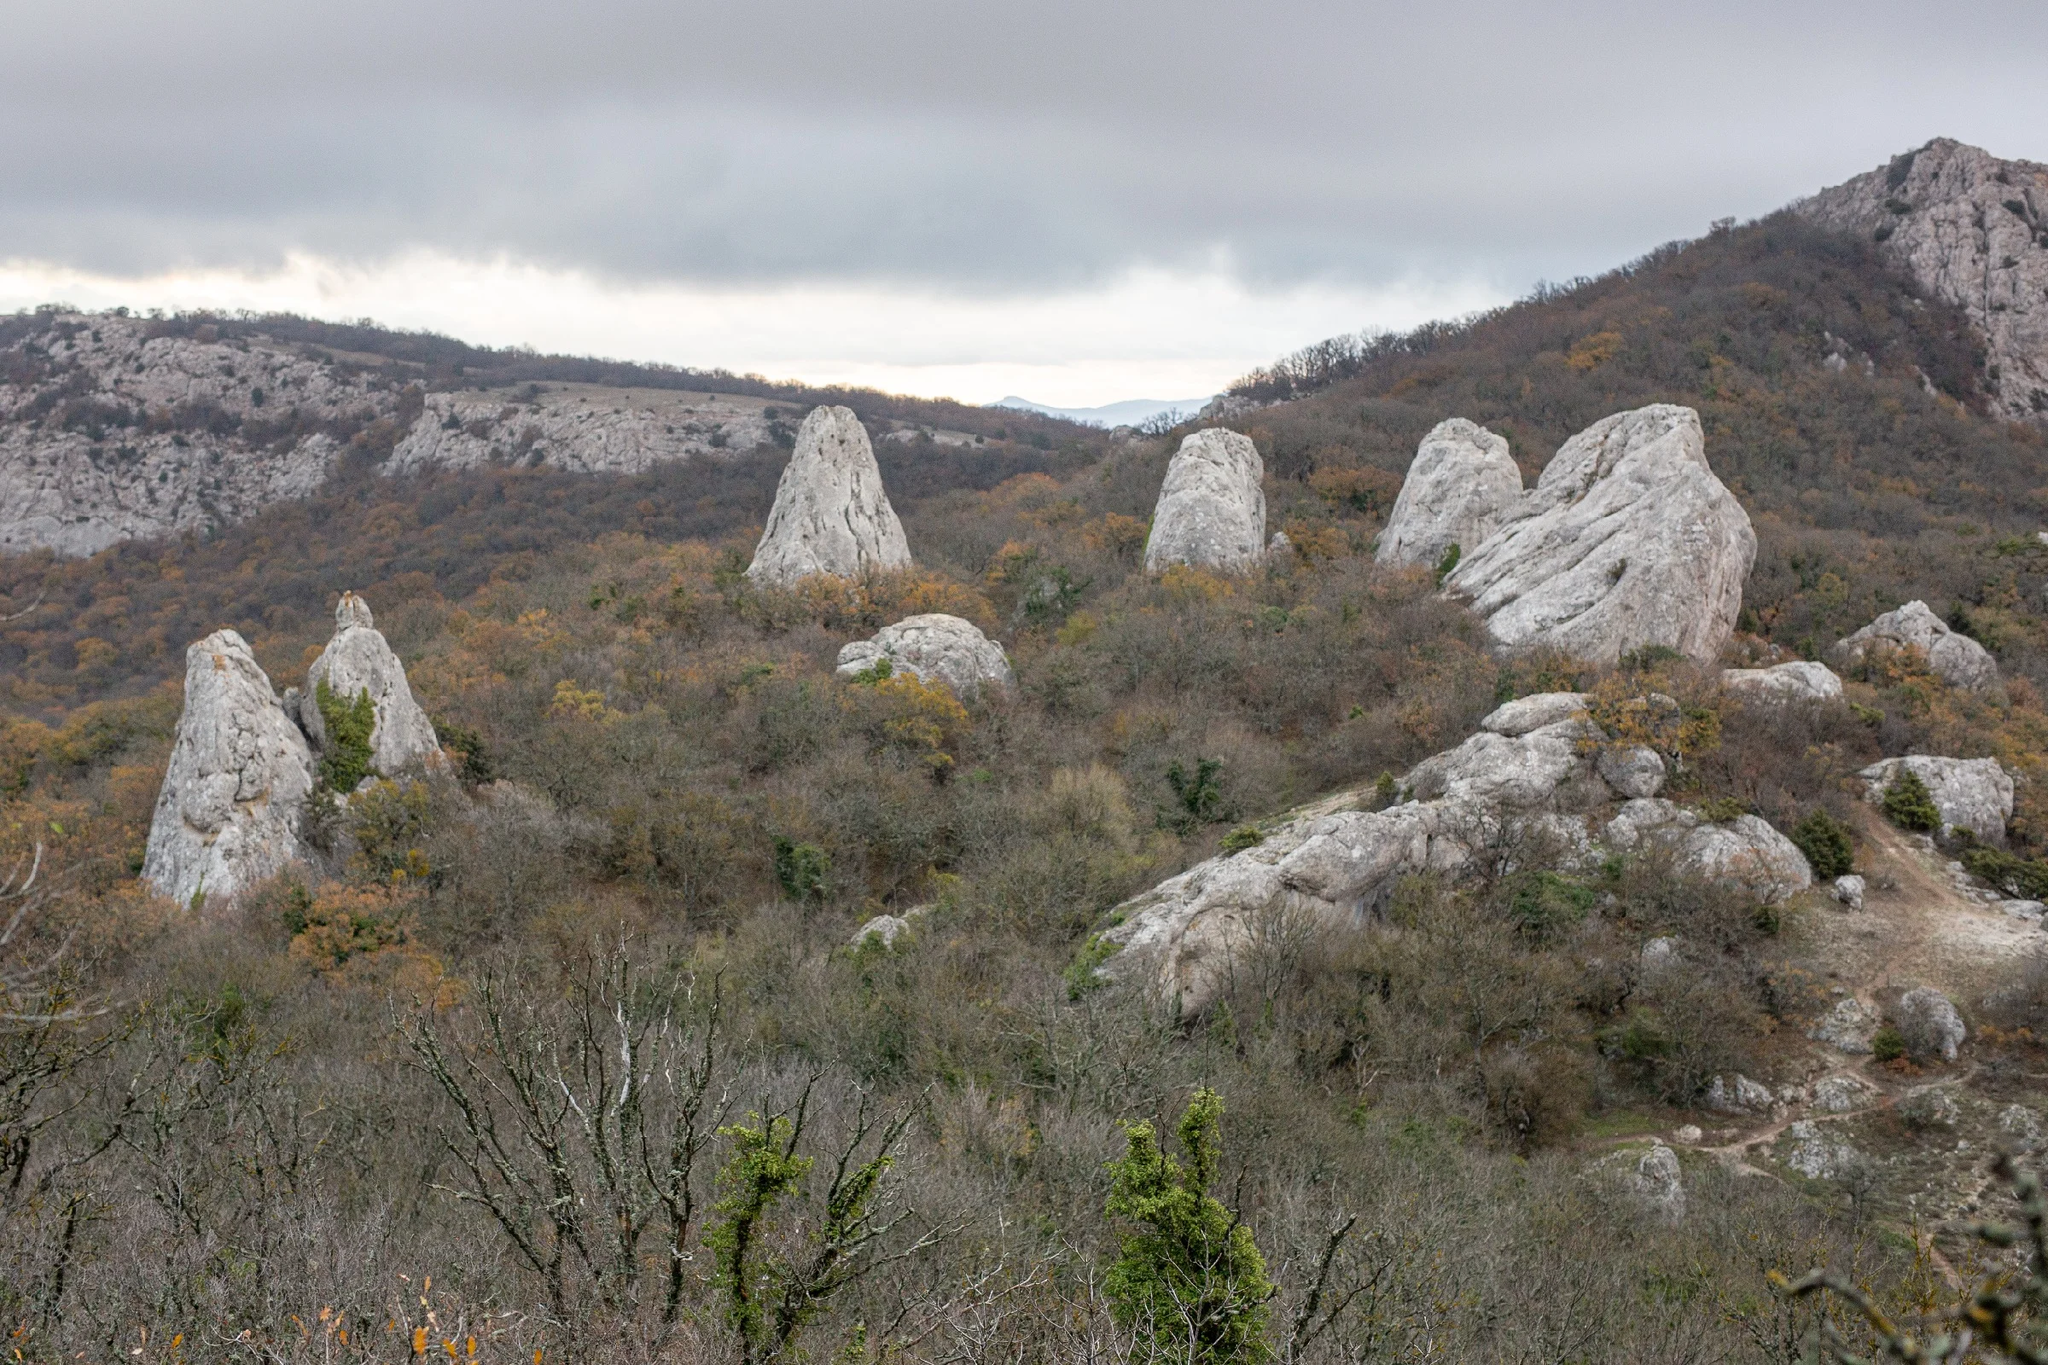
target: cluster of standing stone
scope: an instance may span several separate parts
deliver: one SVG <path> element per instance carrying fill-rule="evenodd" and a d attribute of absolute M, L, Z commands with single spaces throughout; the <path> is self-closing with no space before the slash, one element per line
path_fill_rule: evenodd
<path fill-rule="evenodd" d="M 240 633 L 223 628 L 188 647 L 184 706 L 147 841 L 142 877 L 154 890 L 183 904 L 230 896 L 302 859 L 301 833 L 308 801 L 316 789 L 320 759 L 334 746 L 318 701 L 322 692 L 347 704 L 369 696 L 373 719 L 368 740 L 370 769 L 386 776 L 441 762 L 438 738 L 407 684 L 404 668 L 375 624 L 367 603 L 354 593 L 344 593 L 336 611 L 336 633 L 309 670 L 307 688 L 278 694 Z"/>

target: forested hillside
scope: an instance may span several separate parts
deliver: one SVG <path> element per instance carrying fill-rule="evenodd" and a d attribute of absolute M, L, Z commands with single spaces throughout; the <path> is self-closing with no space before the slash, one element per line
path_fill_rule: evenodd
<path fill-rule="evenodd" d="M 969 1361 L 1803 1360 L 1825 1311 L 1770 1282 L 1827 1262 L 1904 1314 L 2001 1261 L 1970 1229 L 2005 1206 L 1987 1157 L 2040 1145 L 2048 996 L 2040 933 L 1950 881 L 1949 854 L 2021 891 L 2048 885 L 2048 751 L 2044 436 L 1987 415 L 1968 329 L 1849 240 L 1776 218 L 1713 235 L 1472 322 L 1298 358 L 1241 384 L 1233 418 L 1265 457 L 1267 523 L 1292 545 L 1248 575 L 1142 568 L 1149 521 L 1179 433 L 878 445 L 915 568 L 773 587 L 744 575 L 783 452 L 617 477 L 504 467 L 390 478 L 367 465 L 211 538 L 0 562 L 0 989 L 0 1314 L 22 1359 Z M 2004 684 L 1963 691 L 1910 654 L 1850 670 L 1843 699 L 1803 708 L 1744 704 L 1712 668 L 1649 650 L 1606 668 L 1546 653 L 1503 660 L 1429 570 L 1380 567 L 1371 551 L 1421 434 L 1453 415 L 1505 433 L 1527 476 L 1595 418 L 1656 401 L 1698 408 L 1712 465 L 1746 507 L 1761 545 L 1729 663 L 1812 657 L 1883 609 L 1919 596 L 1994 651 Z M 1650 852 L 1553 867 L 1506 846 L 1468 878 L 1418 874 L 1360 923 L 1268 933 L 1203 1014 L 1102 976 L 1102 931 L 1127 899 L 1333 791 L 1372 811 L 1504 701 L 1576 689 L 1668 750 L 1671 800 L 1711 827 L 1753 817 L 1796 839 L 1824 883 L 1769 903 Z M 243 632 L 276 687 L 304 687 L 342 589 L 366 595 L 448 757 L 313 808 L 307 862 L 241 896 L 170 904 L 136 880 L 177 720 L 185 645 L 224 623 Z M 1883 816 L 1852 775 L 1904 753 L 1997 759 L 2020 783 L 2003 848 L 1934 843 L 1914 802 Z M 1938 984 L 1969 1017 L 1964 1051 L 1896 1027 L 1826 1131 L 1787 1122 L 1823 1081 L 1811 1034 L 1847 998 Z M 906 671 L 834 675 L 840 648 L 923 611 L 965 617 L 1005 647 L 1017 685 L 964 697 Z M 524 360 L 420 344 L 413 362 L 525 382 Z M 1823 888 L 1851 866 L 1869 877 L 1869 908 L 1851 913 Z M 1748 1110 L 1716 1102 L 1742 1077 L 1769 1083 Z M 905 920 L 893 943 L 855 931 L 880 913 Z M 1647 697 L 1684 721 L 1657 731 Z"/>

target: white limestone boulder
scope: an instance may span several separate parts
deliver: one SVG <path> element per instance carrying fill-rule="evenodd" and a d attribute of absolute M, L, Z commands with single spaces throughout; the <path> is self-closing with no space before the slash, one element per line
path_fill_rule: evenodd
<path fill-rule="evenodd" d="M 1612 849 L 1630 851 L 1652 842 L 1672 850 L 1673 871 L 1741 889 L 1764 904 L 1776 904 L 1812 885 L 1812 870 L 1796 845 L 1759 817 L 1747 814 L 1719 824 L 1702 819 L 1696 812 L 1659 798 L 1629 800 L 1606 826 L 1605 841 Z"/>
<path fill-rule="evenodd" d="M 1939 1056 L 1943 1061 L 1955 1061 L 1961 1044 L 1966 1040 L 1967 1030 L 1959 1011 L 1946 995 L 1933 987 L 1921 987 L 1906 992 L 1892 1011 L 1892 1016 L 1910 1051 L 1917 1057 Z"/>
<path fill-rule="evenodd" d="M 1995 759 L 1958 759 L 1924 754 L 1885 759 L 1858 772 L 1868 799 L 1881 804 L 1885 793 L 1902 769 L 1910 770 L 1924 783 L 1943 822 L 1942 835 L 1949 835 L 1961 827 L 1983 842 L 2003 846 L 2014 807 L 2014 782 Z"/>
<path fill-rule="evenodd" d="M 1853 996 L 1846 996 L 1837 1002 L 1808 1032 L 1808 1037 L 1847 1055 L 1869 1055 L 1872 1050 L 1871 1037 L 1881 1025 L 1881 1017 L 1875 1009 Z"/>
<path fill-rule="evenodd" d="M 336 609 L 336 631 L 325 649 L 309 668 L 306 687 L 298 699 L 298 721 L 317 749 L 324 753 L 328 745 L 327 723 L 318 703 L 319 688 L 324 682 L 333 698 L 344 702 L 369 694 L 375 717 L 370 739 L 370 765 L 379 773 L 390 777 L 414 765 L 437 767 L 444 761 L 434 728 L 412 693 L 403 666 L 376 625 L 367 601 L 352 592 L 344 592 Z"/>
<path fill-rule="evenodd" d="M 1704 1098 L 1708 1108 L 1716 1112 L 1731 1114 L 1768 1114 L 1776 1101 L 1768 1087 L 1739 1073 L 1731 1078 L 1718 1075 L 1713 1077 Z"/>
<path fill-rule="evenodd" d="M 1240 433 L 1213 427 L 1187 436 L 1170 463 L 1156 506 L 1145 554 L 1145 571 L 1157 573 L 1176 563 L 1235 572 L 1250 569 L 1261 562 L 1266 548 L 1266 509 L 1262 486 L 1263 462 L 1254 443 Z"/>
<path fill-rule="evenodd" d="M 1461 417 L 1440 422 L 1423 438 L 1378 542 L 1375 559 L 1385 565 L 1436 567 L 1453 544 L 1464 553 L 1474 550 L 1519 508 L 1523 498 L 1522 476 L 1503 437 Z"/>
<path fill-rule="evenodd" d="M 1881 616 L 1839 642 L 1836 648 L 1844 662 L 1852 664 L 1893 652 L 1916 648 L 1924 655 L 1930 668 L 1951 685 L 1962 690 L 1980 690 L 1996 685 L 1999 678 L 1996 662 L 1987 650 L 1975 640 L 1954 631 L 1922 601 L 1915 600 Z"/>
<path fill-rule="evenodd" d="M 1656 405 L 1609 416 L 1565 442 L 1513 517 L 1479 545 L 1465 553 L 1445 589 L 1468 600 L 1499 644 L 1513 650 L 1545 645 L 1591 661 L 1613 664 L 1625 653 L 1647 646 L 1666 646 L 1701 662 L 1712 662 L 1731 634 L 1757 544 L 1747 514 L 1708 467 L 1698 415 L 1688 407 Z"/>
<path fill-rule="evenodd" d="M 785 586 L 812 575 L 855 577 L 867 571 L 906 568 L 912 563 L 903 530 L 886 493 L 866 430 L 849 407 L 823 405 L 809 412 L 798 431 L 793 454 L 779 481 L 775 501 L 746 577 L 758 583 Z"/>
<path fill-rule="evenodd" d="M 300 857 L 299 833 L 305 800 L 313 785 L 313 757 L 304 735 L 279 703 L 270 681 L 238 632 L 224 628 L 188 647 L 184 706 L 145 850 L 142 879 L 157 892 L 187 906 L 201 898 L 225 898 L 284 869 Z"/>
<path fill-rule="evenodd" d="M 836 676 L 847 679 L 873 667 L 886 657 L 893 669 L 911 672 L 925 682 L 941 682 L 965 700 L 987 688 L 1008 689 L 1014 686 L 1014 674 L 1002 648 L 966 619 L 941 613 L 915 615 L 883 628 L 871 639 L 847 643 L 838 654 Z"/>
<path fill-rule="evenodd" d="M 1744 700 L 1766 703 L 1822 703 L 1840 701 L 1844 696 L 1842 679 L 1823 664 L 1806 661 L 1795 661 L 1759 669 L 1726 669 L 1721 676 L 1722 688 Z"/>

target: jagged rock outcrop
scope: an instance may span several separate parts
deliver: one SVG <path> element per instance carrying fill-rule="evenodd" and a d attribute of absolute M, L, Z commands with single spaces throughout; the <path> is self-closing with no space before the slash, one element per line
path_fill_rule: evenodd
<path fill-rule="evenodd" d="M 873 668 L 879 659 L 888 658 L 892 669 L 910 672 L 925 682 L 942 682 L 963 699 L 972 697 L 987 687 L 1006 689 L 1014 686 L 1015 677 L 1004 651 L 970 622 L 949 614 L 933 613 L 912 616 L 883 628 L 869 640 L 849 642 L 837 657 L 836 675 L 844 679 Z"/>
<path fill-rule="evenodd" d="M 382 775 L 394 775 L 417 763 L 435 767 L 442 761 L 439 742 L 432 725 L 411 692 L 404 668 L 380 631 L 376 629 L 368 603 L 352 592 L 344 592 L 336 609 L 336 631 L 325 649 L 309 668 L 306 687 L 298 702 L 298 721 L 316 747 L 325 752 L 329 742 L 325 718 L 318 703 L 319 687 L 325 683 L 333 699 L 346 702 L 368 692 L 375 718 L 369 741 L 371 766 Z"/>
<path fill-rule="evenodd" d="M 1809 1030 L 1808 1036 L 1843 1053 L 1851 1055 L 1868 1055 L 1872 1052 L 1871 1038 L 1882 1022 L 1878 1012 L 1852 995 L 1837 1001 L 1828 1013 Z"/>
<path fill-rule="evenodd" d="M 156 891 L 188 906 L 200 896 L 223 898 L 284 869 L 301 855 L 298 837 L 305 799 L 313 785 L 313 759 L 307 740 L 281 706 L 269 679 L 238 632 L 224 628 L 188 647 L 184 707 L 147 842 L 141 878 Z"/>
<path fill-rule="evenodd" d="M 1730 1078 L 1719 1075 L 1713 1077 L 1704 1097 L 1706 1106 L 1716 1112 L 1731 1114 L 1768 1114 L 1776 1102 L 1768 1086 L 1739 1074 Z"/>
<path fill-rule="evenodd" d="M 1524 495 L 1522 477 L 1504 438 L 1464 418 L 1452 418 L 1438 424 L 1422 440 L 1379 539 L 1375 557 L 1380 564 L 1437 566 L 1452 545 L 1460 547 L 1461 554 L 1475 549 L 1521 506 Z"/>
<path fill-rule="evenodd" d="M 2048 422 L 2048 164 L 1997 158 L 1980 149 L 1943 138 L 1895 158 L 1890 163 L 1793 205 L 1794 211 L 1817 222 L 1877 241 L 1883 254 L 1906 270 L 1927 293 L 1964 310 L 1986 342 L 1986 384 L 2003 416 Z"/>
<path fill-rule="evenodd" d="M 1623 824 L 1630 848 L 1645 839 L 1670 841 L 1681 870 L 1738 883 L 1762 900 L 1777 900 L 1810 883 L 1810 872 L 1796 848 L 1755 816 L 1718 826 L 1653 797 L 1631 799 L 1647 785 L 1647 765 L 1601 763 L 1619 747 L 1583 712 L 1583 696 L 1563 693 L 1520 699 L 1487 718 L 1517 734 L 1484 728 L 1458 746 L 1415 765 L 1400 783 L 1400 803 L 1374 811 L 1371 787 L 1335 793 L 1261 826 L 1258 844 L 1199 863 L 1117 908 L 1098 943 L 1113 952 L 1102 969 L 1110 978 L 1145 982 L 1178 1001 L 1183 1014 L 1199 1013 L 1215 999 L 1263 936 L 1292 924 L 1354 924 L 1384 904 L 1401 878 L 1424 871 L 1458 875 L 1483 852 L 1528 866 L 1582 866 L 1597 861 Z M 1603 819 L 1619 803 L 1621 816 Z"/>
<path fill-rule="evenodd" d="M 574 384 L 531 385 L 520 391 L 421 394 L 407 382 L 425 377 L 417 367 L 372 364 L 241 328 L 201 322 L 51 311 L 40 314 L 0 351 L 0 554 L 47 548 L 63 555 L 89 555 L 118 542 L 234 523 L 269 504 L 313 495 L 356 437 L 402 432 L 383 470 L 394 473 L 432 465 L 541 464 L 568 470 L 638 472 L 662 461 L 736 456 L 772 439 L 775 430 L 759 398 Z"/>
<path fill-rule="evenodd" d="M 1254 443 L 1240 433 L 1214 427 L 1188 435 L 1172 459 L 1157 501 L 1144 559 L 1146 572 L 1157 573 L 1176 563 L 1235 572 L 1251 568 L 1262 561 L 1266 547 L 1266 509 L 1262 486 L 1263 462 Z"/>
<path fill-rule="evenodd" d="M 1915 600 L 1887 613 L 1837 643 L 1837 652 L 1847 664 L 1861 663 L 1865 658 L 1910 648 L 1922 652 L 1932 670 L 1952 686 L 1966 690 L 1981 690 L 1995 685 L 2000 677 L 1995 660 L 1978 641 L 1954 631 L 1922 601 Z"/>
<path fill-rule="evenodd" d="M 867 433 L 851 408 L 821 405 L 806 416 L 797 435 L 794 452 L 779 481 L 775 500 L 747 576 L 755 582 L 785 586 L 812 575 L 855 577 L 865 571 L 907 568 L 912 561 L 900 522 L 887 496 Z"/>
<path fill-rule="evenodd" d="M 1865 1166 L 1867 1158 L 1851 1144 L 1833 1137 L 1814 1120 L 1804 1119 L 1791 1123 L 1780 1138 L 1781 1158 L 1788 1167 L 1811 1179 L 1838 1179 L 1850 1176 Z"/>
<path fill-rule="evenodd" d="M 1944 836 L 1961 827 L 1983 842 L 2003 846 L 2014 805 L 2014 782 L 1995 759 L 1961 759 L 1923 755 L 1911 755 L 1883 760 L 1860 771 L 1868 799 L 1881 803 L 1885 792 L 1902 768 L 1912 771 L 1926 787 L 1943 822 Z"/>
<path fill-rule="evenodd" d="M 1725 669 L 1720 676 L 1723 688 L 1743 699 L 1770 703 L 1821 703 L 1841 700 L 1844 696 L 1842 679 L 1822 663 L 1795 661 L 1757 669 Z"/>
<path fill-rule="evenodd" d="M 1516 512 L 1493 535 L 1466 552 L 1444 586 L 1469 601 L 1498 642 L 1509 649 L 1549 646 L 1592 661 L 1614 664 L 1622 654 L 1646 646 L 1665 646 L 1702 662 L 1712 662 L 1732 632 L 1757 543 L 1746 514 L 1708 467 L 1698 415 L 1688 407 L 1655 405 L 1607 417 L 1564 443 Z"/>

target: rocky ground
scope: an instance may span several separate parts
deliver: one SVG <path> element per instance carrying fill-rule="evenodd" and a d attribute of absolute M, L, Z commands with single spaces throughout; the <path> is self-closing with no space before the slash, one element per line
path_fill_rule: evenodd
<path fill-rule="evenodd" d="M 1924 837 L 1897 832 L 1872 810 L 1860 822 L 1859 870 L 1868 884 L 1860 910 L 1815 893 L 1788 929 L 1813 958 L 1831 965 L 1817 991 L 1817 1025 L 1805 1035 L 1783 1029 L 1771 1077 L 1732 1081 L 1710 1097 L 1717 1109 L 1641 1116 L 1645 1130 L 1602 1142 L 1629 1152 L 1668 1143 L 1683 1168 L 1705 1162 L 1722 1162 L 1753 1178 L 1790 1182 L 1821 1196 L 1854 1201 L 1883 1228 L 1923 1240 L 1944 1270 L 1978 1251 L 1970 1226 L 2003 1198 L 1992 1166 L 2001 1152 L 2033 1152 L 2048 1140 L 2048 1073 L 2031 1072 L 1965 1044 L 1954 1062 L 1877 1061 L 1868 1051 L 1868 1032 L 1905 991 L 1931 986 L 1969 1010 L 2001 971 L 2048 946 L 2038 918 L 1971 880 Z M 1831 1031 L 1826 1023 L 1849 1000 L 1866 1007 L 1863 1027 Z"/>

